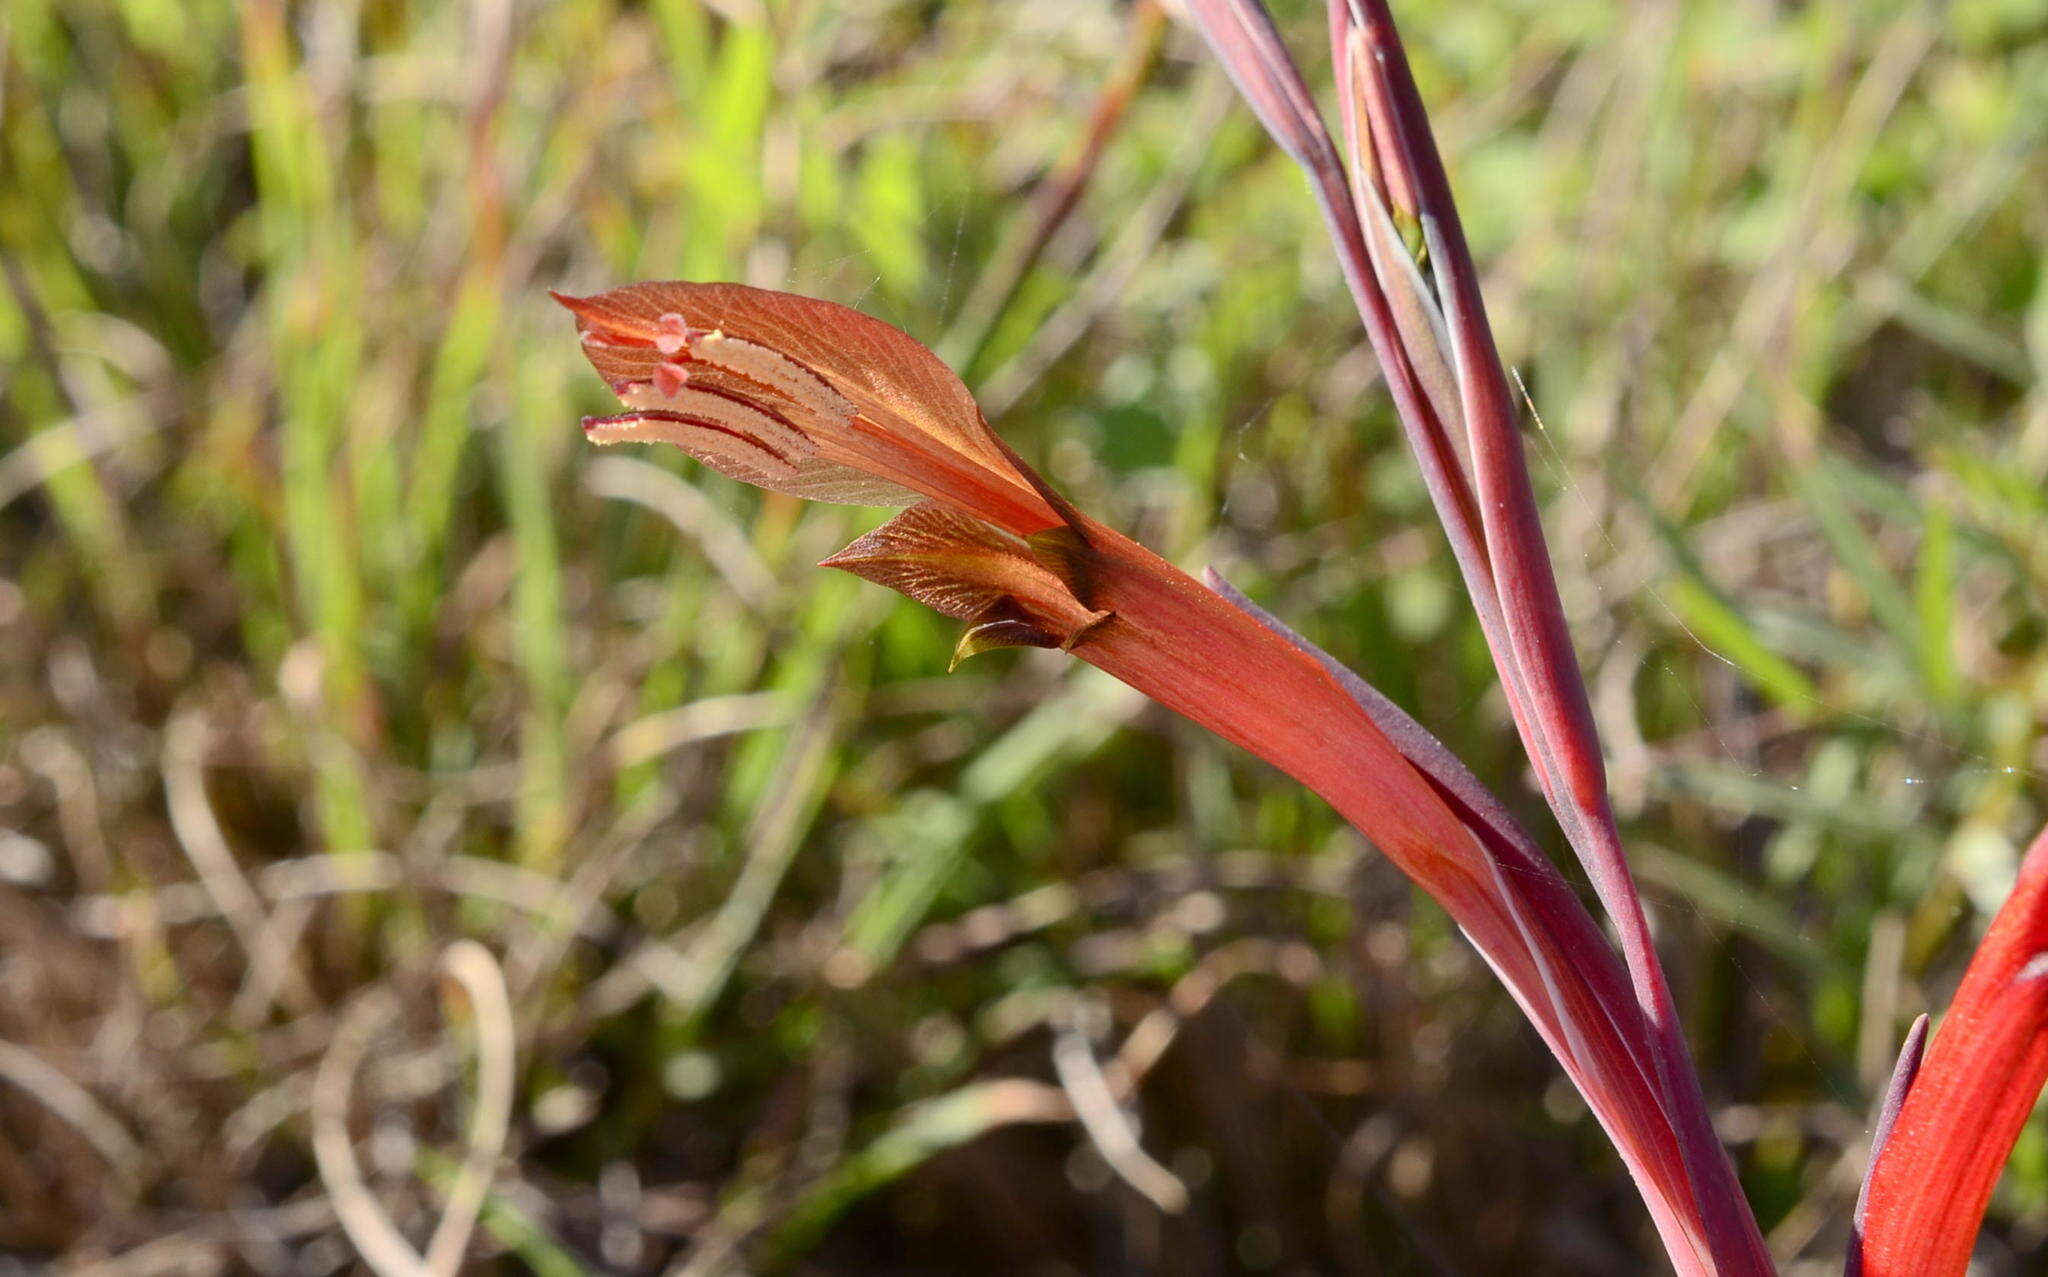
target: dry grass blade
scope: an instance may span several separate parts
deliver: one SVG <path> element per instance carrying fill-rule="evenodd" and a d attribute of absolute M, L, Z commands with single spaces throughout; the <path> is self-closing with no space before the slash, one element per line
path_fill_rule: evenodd
<path fill-rule="evenodd" d="M 1179 1178 L 1145 1152 L 1131 1116 L 1118 1103 L 1086 1033 L 1078 1023 L 1078 1007 L 1070 1003 L 1067 1021 L 1055 1029 L 1051 1057 L 1062 1088 L 1073 1106 L 1075 1116 L 1108 1166 L 1123 1180 L 1168 1215 L 1179 1214 L 1188 1208 L 1188 1190 Z"/>
<path fill-rule="evenodd" d="M 593 461 L 584 471 L 584 483 L 596 496 L 629 501 L 658 513 L 695 544 L 738 597 L 757 613 L 769 612 L 777 595 L 777 583 L 741 530 L 698 489 L 674 475 L 638 458 L 607 456 Z"/>
<path fill-rule="evenodd" d="M 174 713 L 163 734 L 163 776 L 171 824 L 182 848 L 249 958 L 251 972 L 271 972 L 269 979 L 249 987 L 266 991 L 265 996 L 237 999 L 236 1010 L 241 1024 L 256 1024 L 268 1010 L 267 990 L 274 985 L 296 1012 L 304 1013 L 320 1005 L 295 954 L 295 934 L 273 926 L 259 897 L 241 870 L 215 816 L 205 788 L 204 768 L 210 733 L 202 710 L 190 707 Z"/>
<path fill-rule="evenodd" d="M 11 1042 L 0 1041 L 0 1077 L 30 1096 L 77 1131 L 126 1182 L 138 1182 L 146 1157 L 145 1152 L 121 1121 L 72 1078 L 31 1051 Z"/>
<path fill-rule="evenodd" d="M 373 1039 L 396 1015 L 397 1007 L 387 990 L 374 986 L 348 1005 L 315 1074 L 311 1104 L 312 1144 L 322 1183 L 347 1236 L 366 1265 L 379 1277 L 433 1277 L 422 1255 L 406 1240 L 364 1179 L 348 1126 L 356 1072 Z"/>
<path fill-rule="evenodd" d="M 447 1189 L 443 1214 L 430 1239 L 424 1260 L 427 1272 L 446 1277 L 461 1271 L 466 1248 L 505 1147 L 514 1095 L 516 1034 L 504 976 L 496 959 L 480 944 L 465 939 L 450 946 L 442 956 L 441 968 L 464 989 L 474 1018 L 477 1076 L 466 1149 L 453 1182 Z"/>

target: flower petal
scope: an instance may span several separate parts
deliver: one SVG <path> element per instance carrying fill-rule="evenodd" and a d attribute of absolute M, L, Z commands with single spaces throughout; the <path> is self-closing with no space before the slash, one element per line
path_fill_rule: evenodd
<path fill-rule="evenodd" d="M 959 657 L 996 646 L 1072 646 L 1111 615 L 1083 604 L 1059 572 L 1039 557 L 1027 541 L 936 502 L 917 504 L 822 562 L 898 591 L 947 615 L 976 623 Z"/>
<path fill-rule="evenodd" d="M 921 493 L 1025 535 L 1061 521 L 1001 445 L 960 379 L 923 345 L 891 325 L 835 303 L 729 283 L 656 282 L 631 285 L 583 298 L 555 295 L 576 317 L 586 355 L 632 412 L 595 421 L 591 434 L 602 443 L 642 438 L 673 443 L 742 481 L 807 498 L 858 504 L 907 504 Z M 732 412 L 710 425 L 705 420 L 706 394 L 746 407 L 795 432 L 796 440 L 752 416 L 736 435 Z M 763 462 L 763 449 L 787 464 Z"/>
<path fill-rule="evenodd" d="M 1862 1229 L 1862 1272 L 1868 1277 L 1935 1277 L 1965 1273 L 1994 1186 L 2048 1076 L 2048 896 L 2048 831 L 2044 831 L 2026 854 L 2016 886 L 1982 940 L 1916 1074 L 1869 1177 Z"/>

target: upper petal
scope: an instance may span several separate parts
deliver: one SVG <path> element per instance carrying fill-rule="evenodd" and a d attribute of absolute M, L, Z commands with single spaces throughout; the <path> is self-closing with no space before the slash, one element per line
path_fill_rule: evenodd
<path fill-rule="evenodd" d="M 599 443 L 640 437 L 674 443 L 744 481 L 810 498 L 864 504 L 905 504 L 921 493 L 1024 534 L 1054 525 L 1060 519 L 991 430 L 964 384 L 934 353 L 899 329 L 848 307 L 791 294 L 727 283 L 656 282 L 631 285 L 583 298 L 555 295 L 576 317 L 586 355 L 634 412 L 595 423 Z M 805 446 L 792 449 L 766 432 L 748 435 L 748 447 L 732 442 L 729 421 L 706 427 L 701 413 L 673 402 L 686 387 L 741 400 L 796 429 Z"/>

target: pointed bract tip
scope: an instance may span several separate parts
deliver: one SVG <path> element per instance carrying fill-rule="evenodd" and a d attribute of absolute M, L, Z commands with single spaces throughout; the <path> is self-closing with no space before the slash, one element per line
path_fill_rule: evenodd
<path fill-rule="evenodd" d="M 851 565 L 860 561 L 867 556 L 861 538 L 834 553 L 816 562 L 816 567 L 851 570 Z"/>
<path fill-rule="evenodd" d="M 964 660 L 987 651 L 1020 647 L 1052 648 L 1063 646 L 1057 638 L 1027 621 L 1011 619 L 999 619 L 969 626 L 962 634 L 949 660 L 948 672 L 955 670 Z"/>
<path fill-rule="evenodd" d="M 1107 610 L 1095 610 L 1068 637 L 1059 643 L 1060 650 L 1071 652 L 1103 625 L 1115 616 L 1114 612 Z"/>
<path fill-rule="evenodd" d="M 549 296 L 575 316 L 585 345 L 643 344 L 653 341 L 654 327 L 628 313 L 624 313 L 608 303 L 609 293 L 581 297 L 550 289 Z"/>

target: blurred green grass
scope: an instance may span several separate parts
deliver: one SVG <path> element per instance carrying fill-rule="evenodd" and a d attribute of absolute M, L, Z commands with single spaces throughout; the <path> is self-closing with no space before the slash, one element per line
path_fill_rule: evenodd
<path fill-rule="evenodd" d="M 470 1254 L 477 1269 L 544 1271 L 1011 1271 L 1641 1271 L 1655 1247 L 1605 1145 L 1504 997 L 1433 909 L 1292 784 L 1053 655 L 983 657 L 944 677 L 951 625 L 813 564 L 874 517 L 750 492 L 669 456 L 587 455 L 573 422 L 605 399 L 547 293 L 664 277 L 739 279 L 860 305 L 951 354 L 1010 439 L 1089 509 L 1186 562 L 1213 562 L 1389 692 L 1533 816 L 1492 677 L 1301 183 L 1233 102 L 1189 33 L 1108 4 L 206 2 L 9 0 L 0 37 L 0 1066 L 0 1251 L 81 1271 L 333 1271 L 367 1203 L 421 1247 L 463 1174 L 476 1051 L 513 1050 L 517 1088 Z M 1468 214 L 1504 347 L 1541 412 L 1530 450 L 1628 830 L 1721 1123 L 1786 1271 L 1821 1271 L 1839 1253 L 1871 1095 L 1910 1016 L 1941 1004 L 2043 811 L 2048 695 L 2048 287 L 2048 10 L 2036 0 L 1738 6 L 1447 2 L 1400 12 Z M 1073 1123 L 1054 1049 L 1079 1037 L 1131 1093 L 1147 1150 L 1190 1191 L 1186 1213 L 1162 1215 Z M 2030 1129 L 1996 1203 L 1983 1254 L 2001 1272 L 2048 1241 L 2048 1139 Z M 507 1042 L 434 977 L 439 953 L 465 935 L 497 954 L 515 1017 Z M 360 1199 L 315 1158 L 322 1096 L 359 1137 Z M 332 1044 L 354 1025 L 372 1047 L 337 1095 Z M 1315 5 L 1279 7 L 1304 55 L 1319 42 Z M 1072 216 L 1050 226 L 1044 190 L 1085 175 Z M 1076 159 L 1109 101 L 1099 160 Z"/>

